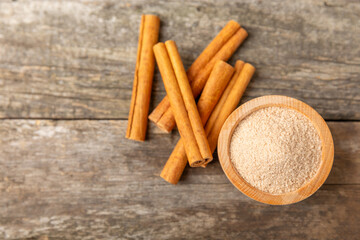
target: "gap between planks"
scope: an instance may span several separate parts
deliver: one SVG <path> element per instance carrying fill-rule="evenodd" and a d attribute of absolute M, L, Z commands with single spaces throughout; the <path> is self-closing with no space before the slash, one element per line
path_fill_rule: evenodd
<path fill-rule="evenodd" d="M 125 118 L 16 118 L 7 117 L 3 118 L 0 118 L 0 121 L 11 120 L 34 120 L 61 121 L 80 121 L 84 120 L 91 121 L 107 121 L 105 120 L 114 121 L 126 121 L 129 119 Z M 326 122 L 360 122 L 360 119 L 356 120 L 346 119 L 325 119 Z"/>

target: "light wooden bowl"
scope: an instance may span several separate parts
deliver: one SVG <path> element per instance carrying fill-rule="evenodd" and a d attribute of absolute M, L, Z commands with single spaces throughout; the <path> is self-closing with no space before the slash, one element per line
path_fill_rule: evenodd
<path fill-rule="evenodd" d="M 305 199 L 317 191 L 326 180 L 332 168 L 334 155 L 334 147 L 331 133 L 324 119 L 312 108 L 308 105 L 296 99 L 284 96 L 270 95 L 254 99 L 242 105 L 238 108 L 228 117 L 221 130 L 218 142 L 218 153 L 220 162 L 223 170 L 228 178 L 236 188 L 249 197 L 257 201 L 268 204 L 279 205 L 291 204 Z M 270 107 L 272 106 L 287 107 L 298 111 L 308 117 L 314 125 L 320 136 L 322 147 L 322 152 L 320 168 L 312 179 L 299 189 L 295 191 L 278 195 L 274 195 L 269 193 L 264 192 L 252 186 L 243 179 L 232 164 L 230 158 L 230 143 L 234 130 L 241 120 L 250 114 L 262 108 Z"/>

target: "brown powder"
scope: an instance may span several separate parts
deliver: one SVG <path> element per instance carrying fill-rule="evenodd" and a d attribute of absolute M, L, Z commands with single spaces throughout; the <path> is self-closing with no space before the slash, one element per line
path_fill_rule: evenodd
<path fill-rule="evenodd" d="M 230 150 L 231 161 L 238 172 L 247 182 L 259 190 L 273 194 L 280 194 L 294 191 L 298 189 L 310 180 L 316 173 L 320 165 L 321 159 L 321 141 L 318 133 L 316 129 L 309 119 L 298 111 L 289 108 L 281 107 L 268 107 L 256 111 L 242 120 L 236 128 L 231 139 Z"/>

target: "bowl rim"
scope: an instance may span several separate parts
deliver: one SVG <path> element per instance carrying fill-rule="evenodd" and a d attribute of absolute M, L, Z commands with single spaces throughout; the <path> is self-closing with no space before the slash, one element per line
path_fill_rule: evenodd
<path fill-rule="evenodd" d="M 218 155 L 221 166 L 228 179 L 236 188 L 249 197 L 260 202 L 273 205 L 283 205 L 295 203 L 304 200 L 316 192 L 323 184 L 327 178 L 332 168 L 334 157 L 334 148 L 333 139 L 329 128 L 325 121 L 318 112 L 304 102 L 290 97 L 278 95 L 268 95 L 253 99 L 243 104 L 230 114 L 221 129 L 218 140 Z M 284 107 L 296 110 L 306 116 L 313 124 L 320 136 L 322 149 L 321 160 L 320 166 L 316 174 L 306 183 L 298 189 L 294 191 L 277 195 L 264 192 L 252 186 L 243 179 L 233 165 L 230 158 L 230 143 L 233 133 L 239 122 L 252 113 L 260 109 L 273 106 Z"/>

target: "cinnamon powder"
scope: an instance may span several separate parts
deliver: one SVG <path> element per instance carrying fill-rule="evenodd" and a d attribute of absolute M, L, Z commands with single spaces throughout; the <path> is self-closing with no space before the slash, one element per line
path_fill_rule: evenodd
<path fill-rule="evenodd" d="M 231 161 L 238 172 L 249 184 L 262 191 L 273 194 L 280 194 L 295 191 L 308 182 L 316 173 L 320 166 L 321 158 L 321 141 L 318 133 L 315 127 L 306 116 L 295 110 L 283 107 L 268 107 L 256 111 L 248 116 L 239 123 L 234 132 L 231 140 L 230 151 Z"/>

